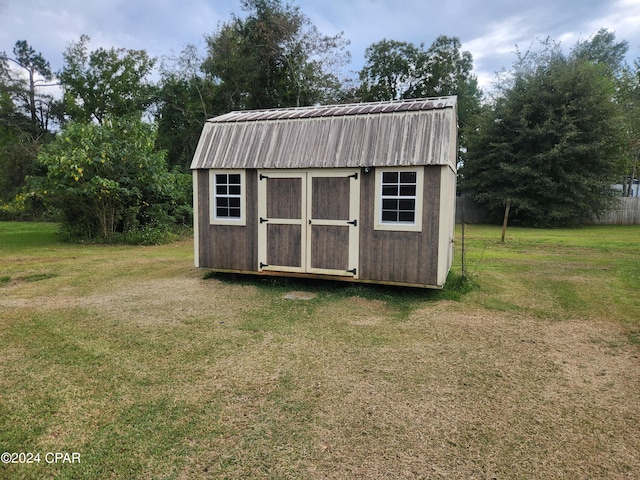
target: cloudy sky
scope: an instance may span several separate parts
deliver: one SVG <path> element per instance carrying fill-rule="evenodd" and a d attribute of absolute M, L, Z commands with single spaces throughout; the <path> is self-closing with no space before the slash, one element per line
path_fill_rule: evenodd
<path fill-rule="evenodd" d="M 293 0 L 323 34 L 343 33 L 351 43 L 352 68 L 355 72 L 363 66 L 365 47 L 385 38 L 429 46 L 438 35 L 458 36 L 464 48 L 473 54 L 475 71 L 483 87 L 487 87 L 497 71 L 510 67 L 514 60 L 516 46 L 525 51 L 537 38 L 542 39 L 549 36 L 568 49 L 579 39 L 587 39 L 603 27 L 615 32 L 617 39 L 629 41 L 629 61 L 640 57 L 640 0 L 535 0 L 529 1 L 491 0 Z M 0 50 L 10 54 L 17 40 L 26 40 L 49 61 L 55 71 L 62 67 L 62 53 L 69 42 L 78 40 L 82 33 L 91 36 L 90 49 L 116 47 L 147 50 L 153 56 L 177 54 L 189 43 L 204 49 L 204 36 L 215 32 L 220 23 L 228 21 L 233 13 L 241 15 L 240 0 L 0 0 Z"/>

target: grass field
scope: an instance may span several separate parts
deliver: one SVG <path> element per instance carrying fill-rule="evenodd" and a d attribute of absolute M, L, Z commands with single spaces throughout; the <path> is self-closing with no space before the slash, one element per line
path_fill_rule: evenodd
<path fill-rule="evenodd" d="M 32 453 L 0 465 L 1 479 L 159 479 L 249 478 L 292 479 L 459 479 L 638 479 L 640 458 L 640 227 L 603 227 L 568 230 L 508 229 L 506 243 L 501 245 L 499 227 L 467 226 L 465 266 L 479 287 L 462 296 L 454 289 L 431 291 L 299 281 L 211 278 L 192 267 L 192 244 L 188 241 L 155 247 L 137 247 L 65 244 L 57 240 L 55 224 L 0 223 L 0 452 Z M 316 295 L 308 302 L 283 298 L 296 290 Z M 453 272 L 460 273 L 460 240 Z"/>

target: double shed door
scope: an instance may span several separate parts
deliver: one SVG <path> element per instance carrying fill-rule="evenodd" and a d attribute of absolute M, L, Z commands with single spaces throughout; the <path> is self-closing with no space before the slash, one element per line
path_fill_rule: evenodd
<path fill-rule="evenodd" d="M 333 169 L 298 171 L 264 170 L 258 171 L 258 213 L 259 217 L 258 240 L 259 270 L 308 273 L 358 277 L 358 245 L 359 235 L 358 222 L 360 189 L 358 169 Z"/>

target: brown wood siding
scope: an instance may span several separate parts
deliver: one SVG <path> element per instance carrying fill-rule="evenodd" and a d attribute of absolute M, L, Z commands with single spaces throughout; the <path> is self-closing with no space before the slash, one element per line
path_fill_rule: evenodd
<path fill-rule="evenodd" d="M 349 220 L 349 205 L 350 185 L 351 179 L 347 177 L 313 177 L 312 182 L 313 195 L 312 202 L 312 218 L 317 219 L 345 220 Z"/>
<path fill-rule="evenodd" d="M 246 184 L 246 226 L 211 225 L 209 215 L 210 197 L 209 170 L 199 170 L 198 175 L 198 195 L 199 211 L 197 216 L 199 224 L 199 245 L 200 267 L 218 269 L 225 269 L 251 271 L 257 271 L 257 221 L 257 178 L 255 170 L 247 170 L 245 178 Z"/>
<path fill-rule="evenodd" d="M 373 171 L 362 175 L 361 186 L 360 227 L 360 270 L 359 277 L 364 280 L 431 285 L 437 285 L 438 263 L 438 238 L 440 185 L 441 167 L 437 166 L 416 167 L 424 168 L 423 215 L 422 232 L 383 231 L 374 229 L 375 176 Z"/>
<path fill-rule="evenodd" d="M 313 225 L 311 231 L 311 268 L 317 268 L 339 270 L 349 270 L 349 252 L 348 248 L 349 242 L 349 226 L 333 226 Z"/>
<path fill-rule="evenodd" d="M 302 180 L 299 178 L 270 178 L 267 184 L 267 196 L 268 200 L 267 211 L 267 217 L 277 219 L 302 219 L 302 213 L 301 209 L 302 201 Z"/>
<path fill-rule="evenodd" d="M 210 196 L 209 181 L 209 174 L 208 170 L 199 170 L 197 171 L 198 199 L 199 212 L 197 212 L 198 230 L 199 238 L 195 240 L 199 242 L 199 265 L 202 267 L 210 267 L 211 260 L 210 221 L 209 219 L 210 215 L 209 200 Z"/>
<path fill-rule="evenodd" d="M 302 252 L 301 251 L 302 246 L 301 241 L 301 225 L 267 224 L 267 264 L 275 266 L 301 267 Z"/>

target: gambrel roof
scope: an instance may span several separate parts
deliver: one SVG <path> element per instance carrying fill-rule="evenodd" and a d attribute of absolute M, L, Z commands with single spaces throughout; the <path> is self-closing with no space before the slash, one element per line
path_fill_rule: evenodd
<path fill-rule="evenodd" d="M 383 102 L 231 112 L 208 120 L 205 124 L 190 169 L 229 168 L 323 168 L 418 165 L 449 165 L 456 171 L 457 141 L 457 97 L 445 97 Z"/>

